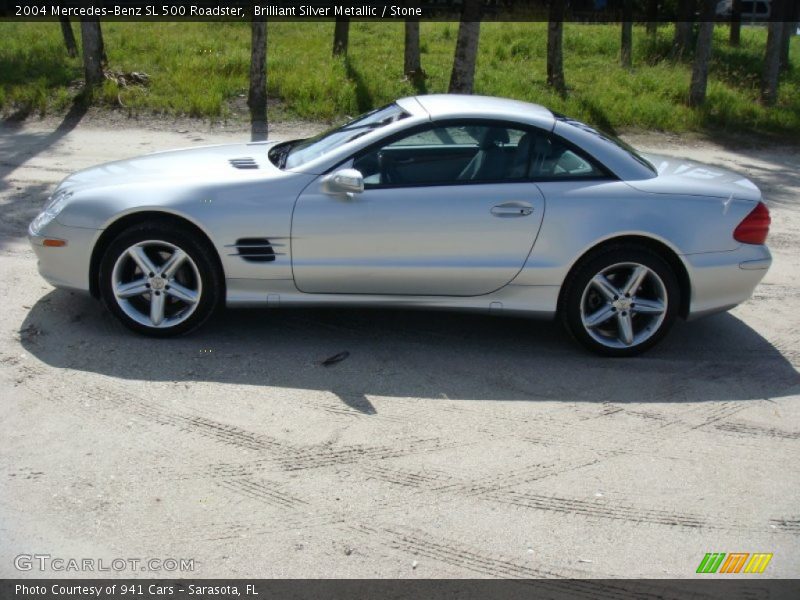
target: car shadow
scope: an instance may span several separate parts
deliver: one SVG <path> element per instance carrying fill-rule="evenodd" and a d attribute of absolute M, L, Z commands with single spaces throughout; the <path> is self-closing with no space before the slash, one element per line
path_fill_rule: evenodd
<path fill-rule="evenodd" d="M 225 310 L 194 334 L 176 339 L 155 340 L 128 332 L 95 300 L 78 293 L 54 289 L 32 307 L 18 330 L 22 346 L 32 355 L 52 367 L 78 370 L 131 381 L 207 382 L 330 391 L 345 404 L 367 415 L 377 412 L 369 398 L 378 396 L 457 400 L 555 401 L 576 402 L 690 402 L 732 400 L 758 400 L 798 393 L 800 375 L 777 348 L 741 320 L 727 313 L 689 323 L 678 322 L 666 340 L 642 357 L 630 359 L 608 359 L 588 354 L 571 342 L 557 323 L 462 313 L 343 309 Z M 341 353 L 342 360 L 325 367 L 322 362 Z"/>

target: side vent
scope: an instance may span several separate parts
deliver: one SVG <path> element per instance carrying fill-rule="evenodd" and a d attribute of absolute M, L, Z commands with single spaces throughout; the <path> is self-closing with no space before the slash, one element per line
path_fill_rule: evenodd
<path fill-rule="evenodd" d="M 259 169 L 258 165 L 252 157 L 244 157 L 242 158 L 236 158 L 230 159 L 230 163 L 234 168 L 241 169 Z"/>
<path fill-rule="evenodd" d="M 236 253 L 231 255 L 240 257 L 244 260 L 250 262 L 270 262 L 275 261 L 277 255 L 284 255 L 280 252 L 275 252 L 274 246 L 280 247 L 284 244 L 270 242 L 268 238 L 241 238 L 236 241 L 236 243 L 230 246 L 236 249 Z"/>

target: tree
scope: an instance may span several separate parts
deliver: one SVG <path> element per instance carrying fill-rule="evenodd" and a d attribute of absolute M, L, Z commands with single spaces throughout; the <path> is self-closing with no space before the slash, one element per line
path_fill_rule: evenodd
<path fill-rule="evenodd" d="M 105 63 L 104 56 L 104 48 L 100 24 L 97 19 L 81 19 L 81 31 L 85 80 L 85 85 L 89 88 L 93 87 L 102 83 L 104 79 L 103 68 Z"/>
<path fill-rule="evenodd" d="M 646 29 L 647 34 L 654 36 L 657 34 L 658 20 L 658 0 L 647 0 L 646 13 L 647 22 Z"/>
<path fill-rule="evenodd" d="M 251 115 L 251 138 L 254 142 L 267 139 L 267 107 L 266 54 L 267 50 L 266 27 L 266 22 L 262 20 L 252 20 L 250 80 L 248 99 L 248 105 Z"/>
<path fill-rule="evenodd" d="M 632 64 L 632 26 L 633 0 L 623 0 L 623 19 L 621 35 L 621 63 L 624 68 L 631 68 Z"/>
<path fill-rule="evenodd" d="M 449 88 L 449 93 L 464 93 L 469 94 L 473 93 L 475 70 L 480 31 L 481 0 L 464 0 L 461 16 Z"/>
<path fill-rule="evenodd" d="M 405 27 L 404 64 L 404 73 L 408 79 L 413 81 L 421 78 L 422 73 L 420 53 L 419 24 L 418 20 L 405 20 Z"/>
<path fill-rule="evenodd" d="M 716 0 L 702 0 L 701 20 L 693 64 L 689 95 L 689 106 L 698 106 L 704 103 L 706 96 L 709 63 L 712 50 L 713 34 Z"/>
<path fill-rule="evenodd" d="M 349 39 L 349 29 L 350 23 L 349 18 L 342 17 L 344 18 L 337 18 L 335 22 L 333 49 L 333 56 L 345 55 L 347 54 Z"/>
<path fill-rule="evenodd" d="M 563 20 L 565 12 L 565 0 L 550 0 L 548 19 L 547 64 L 547 84 L 554 88 L 563 96 L 566 92 L 566 87 L 563 69 Z"/>
<path fill-rule="evenodd" d="M 784 20 L 780 48 L 780 63 L 779 68 L 781 72 L 788 70 L 790 57 L 791 27 L 793 23 Z"/>
<path fill-rule="evenodd" d="M 741 21 L 742 9 L 742 0 L 732 0 L 729 40 L 729 45 L 737 48 L 740 44 Z"/>
<path fill-rule="evenodd" d="M 772 5 L 773 17 L 768 26 L 768 33 L 761 87 L 761 102 L 766 106 L 773 106 L 777 100 L 780 71 L 781 51 L 785 23 L 781 20 L 782 14 L 782 0 L 773 0 Z"/>
<path fill-rule="evenodd" d="M 780 71 L 788 70 L 790 57 L 790 49 L 792 33 L 798 25 L 798 21 L 800 18 L 800 5 L 796 2 L 788 2 L 785 1 L 783 8 L 784 14 L 782 19 L 784 23 L 781 45 Z"/>
<path fill-rule="evenodd" d="M 101 28 L 98 22 L 98 34 L 100 50 L 101 65 L 104 70 L 108 65 L 108 61 L 104 41 L 104 37 Z"/>
<path fill-rule="evenodd" d="M 424 77 L 424 73 L 421 66 L 420 47 L 420 29 L 418 19 L 409 19 L 405 21 L 404 42 L 404 73 L 409 80 L 413 82 L 420 82 Z M 419 7 L 419 0 L 413 0 L 405 3 L 412 7 Z"/>
<path fill-rule="evenodd" d="M 674 57 L 681 59 L 691 46 L 694 18 L 696 0 L 679 0 L 678 7 L 678 20 L 675 24 L 675 32 L 672 51 Z"/>
<path fill-rule="evenodd" d="M 76 40 L 68 17 L 63 16 L 59 18 L 67 52 L 70 58 L 75 58 L 78 56 L 78 50 Z"/>

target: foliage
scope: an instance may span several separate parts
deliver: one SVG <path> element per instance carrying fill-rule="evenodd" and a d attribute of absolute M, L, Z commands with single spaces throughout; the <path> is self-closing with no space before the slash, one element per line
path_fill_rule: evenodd
<path fill-rule="evenodd" d="M 777 106 L 768 110 L 758 105 L 758 90 L 766 37 L 765 27 L 743 27 L 740 48 L 727 46 L 728 27 L 716 27 L 707 99 L 703 108 L 691 109 L 686 105 L 691 63 L 669 60 L 672 26 L 662 25 L 656 38 L 648 38 L 642 26 L 635 27 L 632 71 L 619 66 L 620 25 L 566 24 L 564 36 L 564 62 L 568 93 L 562 98 L 546 86 L 546 23 L 486 23 L 482 24 L 475 89 L 479 93 L 529 100 L 611 130 L 642 128 L 674 131 L 718 129 L 798 135 L 800 124 L 800 43 L 793 39 L 790 70 L 783 77 Z M 348 57 L 331 58 L 332 23 L 313 22 L 301 23 L 277 22 L 268 24 L 268 94 L 281 102 L 271 108 L 271 118 L 296 117 L 321 120 L 337 120 L 406 95 L 445 91 L 450 77 L 457 24 L 423 22 L 420 31 L 423 67 L 428 78 L 416 86 L 403 78 L 403 23 L 352 23 Z M 121 71 L 142 71 L 150 74 L 150 86 L 121 87 L 109 81 L 90 101 L 131 110 L 209 118 L 235 118 L 244 105 L 249 67 L 249 29 L 247 23 L 102 23 L 110 68 Z M 66 56 L 58 23 L 5 23 L 0 24 L 0 108 L 7 114 L 15 111 L 30 112 L 62 111 L 78 96 L 82 62 Z"/>

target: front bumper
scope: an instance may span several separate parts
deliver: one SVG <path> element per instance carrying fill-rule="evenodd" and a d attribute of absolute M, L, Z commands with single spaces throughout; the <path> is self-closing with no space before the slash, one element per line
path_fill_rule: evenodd
<path fill-rule="evenodd" d="M 90 262 L 92 250 L 101 230 L 63 226 L 55 220 L 45 226 L 39 231 L 34 231 L 30 226 L 28 232 L 28 238 L 37 257 L 39 272 L 44 279 L 54 286 L 85 291 L 89 291 Z M 44 246 L 44 239 L 56 239 L 65 241 L 66 245 L 59 247 Z"/>
<path fill-rule="evenodd" d="M 765 245 L 754 245 L 742 244 L 735 250 L 723 252 L 716 252 L 687 255 L 682 257 L 687 268 L 692 288 L 689 318 L 695 318 L 729 309 L 749 299 L 755 288 L 765 275 L 772 262 L 771 254 Z"/>

